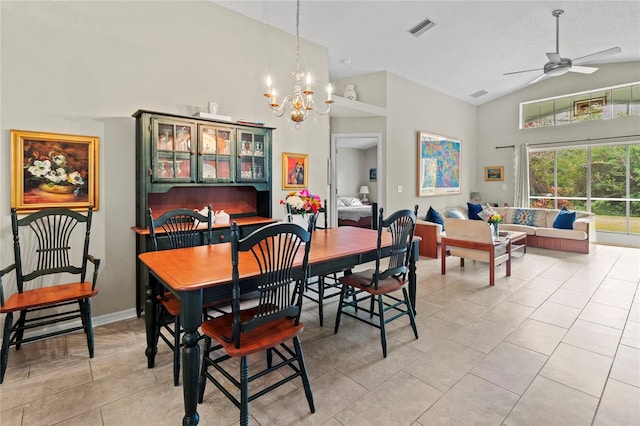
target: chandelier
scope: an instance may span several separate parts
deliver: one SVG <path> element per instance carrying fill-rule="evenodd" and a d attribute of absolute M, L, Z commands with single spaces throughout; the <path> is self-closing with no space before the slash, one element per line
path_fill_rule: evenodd
<path fill-rule="evenodd" d="M 299 128 L 301 123 L 307 118 L 309 111 L 314 110 L 321 115 L 325 115 L 329 113 L 331 105 L 334 101 L 331 98 L 332 86 L 329 84 L 327 88 L 327 98 L 324 102 L 327 106 L 326 111 L 322 112 L 317 109 L 313 97 L 314 92 L 311 88 L 311 77 L 309 73 L 306 74 L 306 88 L 302 91 L 302 81 L 305 77 L 304 73 L 300 71 L 300 44 L 299 29 L 300 7 L 300 0 L 297 0 L 296 25 L 296 71 L 292 73 L 296 80 L 293 95 L 288 95 L 283 98 L 281 105 L 277 100 L 276 91 L 272 84 L 271 77 L 267 76 L 266 82 L 268 89 L 264 96 L 267 98 L 269 106 L 277 117 L 282 117 L 288 110 L 290 119 L 296 124 L 296 128 Z"/>

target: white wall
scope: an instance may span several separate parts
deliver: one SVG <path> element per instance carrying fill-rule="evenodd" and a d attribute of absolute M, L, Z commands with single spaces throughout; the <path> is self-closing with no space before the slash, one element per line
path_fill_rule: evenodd
<path fill-rule="evenodd" d="M 384 152 L 386 175 L 386 208 L 393 210 L 404 208 L 412 208 L 415 204 L 419 205 L 420 212 L 426 213 L 430 205 L 437 209 L 443 209 L 448 206 L 464 204 L 469 200 L 470 192 L 474 187 L 474 178 L 477 167 L 475 159 L 477 152 L 477 141 L 476 137 L 477 119 L 476 107 L 429 88 L 417 84 L 393 74 L 388 74 L 387 91 L 387 118 L 388 122 L 387 137 Z M 461 170 L 460 177 L 461 193 L 457 195 L 446 195 L 430 197 L 417 197 L 418 131 L 427 131 L 461 140 Z M 398 192 L 398 186 L 402 186 L 402 192 Z"/>
<path fill-rule="evenodd" d="M 347 196 L 360 197 L 358 190 L 363 183 L 363 179 L 365 168 L 365 150 L 346 148 L 337 148 L 336 166 L 337 194 L 341 196 Z"/>
<path fill-rule="evenodd" d="M 273 189 L 273 217 L 285 217 L 277 203 L 286 193 L 281 187 L 281 151 L 309 154 L 310 164 L 326 164 L 329 151 L 329 117 L 316 116 L 303 123 L 301 130 L 294 130 L 285 119 L 272 117 L 263 96 L 265 75 L 270 73 L 280 94 L 294 90 L 292 72 L 295 68 L 295 36 L 257 22 L 208 1 L 79 2 L 75 1 L 10 2 L 2 1 L 0 7 L 2 49 L 0 61 L 2 95 L 0 117 L 2 144 L 0 150 L 0 266 L 6 266 L 12 261 L 10 230 L 10 129 L 100 136 L 100 209 L 94 215 L 91 252 L 102 259 L 99 287 L 100 293 L 94 301 L 94 316 L 133 308 L 135 300 L 135 242 L 131 226 L 135 225 L 135 130 L 131 114 L 140 109 L 189 115 L 205 108 L 208 101 L 216 101 L 220 106 L 218 113 L 237 119 L 261 120 L 274 128 Z M 313 70 L 321 88 L 328 83 L 328 58 L 326 48 L 303 41 L 301 45 L 301 66 Z M 310 188 L 324 197 L 328 196 L 326 167 L 311 167 L 309 174 Z"/>
<path fill-rule="evenodd" d="M 514 183 L 513 149 L 495 149 L 496 146 L 511 145 L 519 146 L 524 143 L 537 143 L 602 138 L 640 134 L 640 117 L 625 117 L 607 120 L 591 121 L 559 126 L 525 129 L 519 129 L 519 103 L 533 100 L 591 90 L 609 86 L 640 81 L 640 62 L 626 62 L 628 63 L 598 64 L 599 70 L 589 75 L 570 73 L 557 77 L 549 78 L 531 86 L 478 107 L 478 137 L 477 168 L 473 179 L 479 183 L 475 189 L 481 192 L 483 201 L 513 204 Z M 505 166 L 505 182 L 485 182 L 483 176 L 485 166 Z M 504 183 L 508 189 L 501 189 Z"/>

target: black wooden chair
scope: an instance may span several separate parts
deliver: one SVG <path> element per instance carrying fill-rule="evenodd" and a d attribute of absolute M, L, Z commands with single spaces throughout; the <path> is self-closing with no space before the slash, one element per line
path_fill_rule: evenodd
<path fill-rule="evenodd" d="M 407 314 L 416 339 L 418 334 L 413 311 L 406 286 L 408 282 L 407 276 L 412 247 L 412 242 L 418 206 L 413 210 L 398 210 L 385 219 L 383 215 L 383 208 L 379 210 L 377 253 L 375 268 L 355 273 L 347 274 L 339 279 L 342 287 L 335 326 L 335 334 L 339 328 L 341 315 L 346 315 L 371 325 L 380 329 L 383 356 L 386 357 L 387 351 L 385 325 Z M 383 232 L 389 232 L 392 239 L 392 246 L 384 249 L 381 245 Z M 402 291 L 402 298 L 392 294 L 398 291 Z M 381 265 L 383 260 L 386 264 L 386 270 Z M 377 316 L 377 322 L 373 320 Z"/>
<path fill-rule="evenodd" d="M 338 275 L 345 272 L 343 270 L 315 277 L 308 277 L 304 294 L 305 298 L 318 304 L 319 320 L 320 326 L 323 326 L 324 311 L 324 301 L 339 296 L 341 287 L 338 281 Z M 328 206 L 326 198 L 323 205 L 316 215 L 314 230 L 317 229 L 328 229 Z"/>
<path fill-rule="evenodd" d="M 11 208 L 11 216 L 15 263 L 0 271 L 0 313 L 6 314 L 2 344 L 0 384 L 3 382 L 8 362 L 9 348 L 14 345 L 17 351 L 25 343 L 81 330 L 85 333 L 90 359 L 94 357 L 94 341 L 91 312 L 91 298 L 97 294 L 96 284 L 100 261 L 89 254 L 90 234 L 93 208 L 89 207 L 86 216 L 72 210 L 60 208 L 47 208 L 19 219 L 15 208 Z M 17 291 L 5 301 L 2 277 L 15 270 Z M 94 265 L 91 281 L 85 281 L 88 261 Z M 79 277 L 79 281 L 63 283 L 68 274 Z M 68 322 L 54 332 L 47 326 Z M 19 319 L 13 324 L 13 314 L 19 312 Z"/>
<path fill-rule="evenodd" d="M 199 383 L 199 402 L 203 401 L 207 379 L 211 382 L 240 409 L 240 425 L 247 425 L 249 417 L 248 406 L 249 402 L 300 376 L 311 412 L 316 412 L 299 336 L 304 326 L 300 321 L 303 286 L 306 278 L 313 225 L 313 215 L 307 230 L 296 224 L 283 222 L 266 225 L 240 240 L 238 227 L 235 222 L 231 225 L 232 247 L 232 312 L 203 322 L 201 328 L 205 338 L 202 368 Z M 240 305 L 241 286 L 248 286 L 252 283 L 240 282 L 239 273 L 240 263 L 257 263 L 261 272 L 255 283 L 260 296 L 258 305 L 249 309 L 241 310 Z M 253 380 L 283 368 L 287 369 L 277 374 L 275 383 L 249 394 L 249 383 Z M 263 351 L 267 354 L 267 367 L 250 374 L 248 356 Z M 240 395 L 227 389 L 230 382 L 240 390 Z M 210 372 L 211 367 L 224 376 L 220 380 Z M 238 362 L 224 362 L 234 358 L 240 358 L 238 379 Z M 279 358 L 274 366 L 273 361 L 274 353 Z M 293 346 L 287 343 L 292 340 Z"/>
<path fill-rule="evenodd" d="M 153 218 L 152 210 L 148 208 L 147 215 L 151 242 L 154 250 L 173 249 L 209 244 L 212 240 L 212 216 L 211 207 L 209 204 L 207 216 L 203 215 L 196 211 L 185 209 L 177 209 L 166 212 L 156 219 Z M 174 359 L 173 363 L 174 381 L 176 387 L 179 383 L 181 339 L 183 331 L 180 322 L 180 301 L 164 287 L 160 289 L 160 283 L 151 275 L 150 282 L 158 303 L 156 313 L 156 335 L 165 342 L 173 352 Z M 158 232 L 161 228 L 162 232 Z"/>

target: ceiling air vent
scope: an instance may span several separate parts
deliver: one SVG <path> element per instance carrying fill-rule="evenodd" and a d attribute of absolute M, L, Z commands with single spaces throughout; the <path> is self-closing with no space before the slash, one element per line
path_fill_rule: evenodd
<path fill-rule="evenodd" d="M 417 37 L 421 35 L 428 30 L 432 28 L 436 25 L 433 21 L 428 18 L 427 18 L 409 30 L 409 32 L 413 35 Z"/>
<path fill-rule="evenodd" d="M 478 98 L 487 94 L 489 93 L 485 90 L 481 90 L 479 91 L 474 93 L 470 95 L 470 96 L 474 98 Z"/>

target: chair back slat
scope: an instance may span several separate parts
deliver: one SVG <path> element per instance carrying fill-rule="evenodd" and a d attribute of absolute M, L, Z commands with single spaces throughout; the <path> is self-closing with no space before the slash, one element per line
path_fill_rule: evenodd
<path fill-rule="evenodd" d="M 232 258 L 233 274 L 232 307 L 234 315 L 234 322 L 231 332 L 231 338 L 238 349 L 241 344 L 241 335 L 269 322 L 285 317 L 293 318 L 297 325 L 299 321 L 302 304 L 302 286 L 306 278 L 311 237 L 315 217 L 312 217 L 306 230 L 297 224 L 289 223 L 274 223 L 260 228 L 243 239 L 239 239 L 239 230 L 236 222 L 231 225 L 232 243 Z M 250 252 L 258 265 L 260 273 L 257 284 L 258 304 L 251 318 L 240 321 L 240 303 L 239 252 Z M 301 261 L 301 265 L 296 264 Z"/>
<path fill-rule="evenodd" d="M 408 266 L 410 261 L 411 251 L 418 206 L 416 205 L 413 211 L 408 209 L 395 211 L 388 218 L 384 219 L 383 208 L 380 209 L 379 213 L 378 242 L 376 264 L 374 276 L 374 285 L 377 289 L 378 282 L 392 276 L 396 276 L 404 280 L 408 271 Z M 389 254 L 386 256 L 388 259 L 387 270 L 381 271 L 380 267 L 382 257 L 383 259 L 382 238 L 383 232 L 390 232 L 392 241 L 391 247 L 387 249 Z"/>
<path fill-rule="evenodd" d="M 153 218 L 152 210 L 148 208 L 147 215 L 151 240 L 153 247 L 156 251 L 160 248 L 158 242 L 159 236 L 156 232 L 156 228 L 160 228 L 164 231 L 163 235 L 169 243 L 169 248 L 173 249 L 198 246 L 199 245 L 210 244 L 212 240 L 212 215 L 211 206 L 209 205 L 207 211 L 207 216 L 203 215 L 198 212 L 187 209 L 175 209 L 164 213 L 156 219 Z M 206 230 L 199 227 L 203 223 L 207 224 Z"/>
<path fill-rule="evenodd" d="M 16 272 L 19 278 L 17 281 L 19 293 L 23 291 L 23 283 L 41 276 L 62 273 L 81 274 L 80 281 L 84 282 L 85 278 L 87 257 L 89 248 L 92 208 L 90 206 L 86 216 L 71 210 L 59 208 L 51 208 L 45 209 L 18 220 L 16 210 L 12 208 L 12 224 L 14 239 L 14 252 L 16 260 Z M 74 265 L 72 261 L 72 241 L 75 236 L 74 232 L 80 223 L 85 223 L 84 242 L 81 262 Z M 24 268 L 23 250 L 20 245 L 20 229 L 26 242 L 35 242 L 35 248 L 30 248 L 37 259 L 27 263 L 35 265 L 30 272 L 25 273 Z"/>

